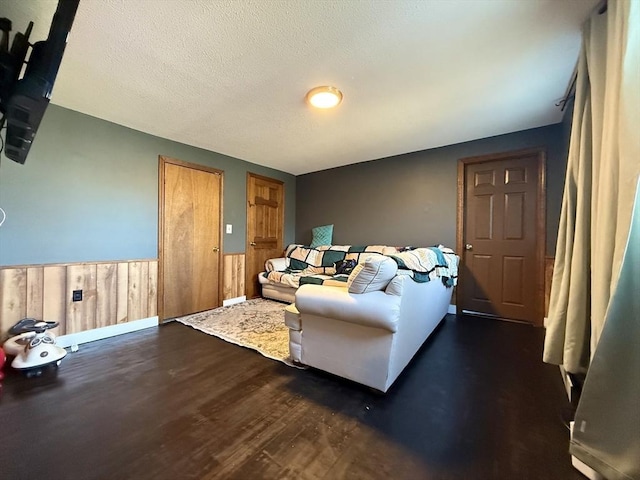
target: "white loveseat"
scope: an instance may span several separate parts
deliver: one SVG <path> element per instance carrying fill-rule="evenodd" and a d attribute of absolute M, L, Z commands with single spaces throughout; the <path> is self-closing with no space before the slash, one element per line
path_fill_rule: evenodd
<path fill-rule="evenodd" d="M 303 285 L 295 292 L 295 303 L 285 309 L 285 322 L 290 332 L 290 354 L 294 361 L 338 375 L 381 391 L 386 392 L 448 312 L 453 288 L 439 277 L 427 282 L 417 282 L 411 270 L 399 270 L 394 261 L 386 257 L 371 257 L 358 266 L 345 286 Z M 458 257 L 452 254 L 448 259 L 451 263 L 449 270 L 455 283 L 457 272 Z"/>

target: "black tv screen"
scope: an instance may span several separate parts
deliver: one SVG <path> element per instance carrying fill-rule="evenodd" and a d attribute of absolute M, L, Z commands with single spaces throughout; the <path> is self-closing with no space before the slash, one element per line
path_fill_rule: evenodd
<path fill-rule="evenodd" d="M 23 77 L 19 78 L 20 72 L 25 56 L 25 43 L 31 28 L 31 24 L 25 34 L 16 34 L 11 49 L 8 49 L 8 33 L 6 27 L 11 25 L 9 19 L 1 19 L 3 30 L 3 36 L 0 48 L 0 111 L 3 115 L 2 121 L 7 123 L 4 149 L 6 157 L 19 163 L 24 164 L 45 111 L 49 103 L 54 84 L 64 52 L 70 30 L 79 4 L 79 0 L 60 0 L 53 18 L 47 40 L 36 42 L 32 47 Z"/>

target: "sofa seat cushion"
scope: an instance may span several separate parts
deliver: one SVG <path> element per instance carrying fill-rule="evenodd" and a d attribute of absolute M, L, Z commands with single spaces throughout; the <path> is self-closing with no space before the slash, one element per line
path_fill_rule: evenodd
<path fill-rule="evenodd" d="M 401 297 L 387 294 L 383 291 L 376 291 L 363 294 L 350 294 L 345 287 L 309 285 L 303 285 L 296 291 L 295 302 L 296 308 L 304 315 L 309 314 L 387 330 L 396 333 L 400 310 Z"/>

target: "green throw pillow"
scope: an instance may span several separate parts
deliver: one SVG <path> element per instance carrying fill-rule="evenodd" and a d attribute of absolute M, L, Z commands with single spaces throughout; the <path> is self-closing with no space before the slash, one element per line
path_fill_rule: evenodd
<path fill-rule="evenodd" d="M 327 225 L 316 227 L 312 229 L 312 240 L 310 246 L 312 248 L 324 245 L 331 245 L 332 239 L 333 228 L 333 224 Z"/>

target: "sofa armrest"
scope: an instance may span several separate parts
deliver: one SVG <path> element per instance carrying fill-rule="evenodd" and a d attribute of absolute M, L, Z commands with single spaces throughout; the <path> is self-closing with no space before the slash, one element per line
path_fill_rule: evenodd
<path fill-rule="evenodd" d="M 274 271 L 281 271 L 287 268 L 289 263 L 289 259 L 283 257 L 281 258 L 274 258 L 266 260 L 265 264 L 265 268 L 267 272 Z"/>
<path fill-rule="evenodd" d="M 304 315 L 309 314 L 387 330 L 391 332 L 396 332 L 400 311 L 401 296 L 389 295 L 382 291 L 377 291 L 360 294 L 350 294 L 345 287 L 305 284 L 296 291 L 295 304 L 301 315 L 304 330 Z"/>

